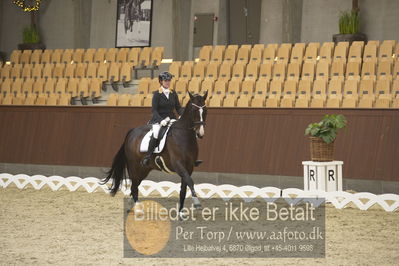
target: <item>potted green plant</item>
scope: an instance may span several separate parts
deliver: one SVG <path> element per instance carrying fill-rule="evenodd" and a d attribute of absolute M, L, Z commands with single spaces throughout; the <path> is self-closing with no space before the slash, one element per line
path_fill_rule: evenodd
<path fill-rule="evenodd" d="M 29 13 L 31 17 L 31 24 L 23 29 L 23 43 L 18 45 L 18 49 L 22 50 L 26 50 L 45 49 L 45 45 L 41 41 L 38 24 L 38 11 L 40 7 L 41 0 L 28 1 L 21 0 L 12 2 L 16 5 L 22 9 L 25 13 Z"/>
<path fill-rule="evenodd" d="M 359 6 L 357 0 L 352 0 L 352 10 L 349 11 L 341 12 L 339 19 L 339 34 L 333 35 L 333 40 L 335 43 L 340 42 L 367 41 L 367 36 L 360 32 L 360 23 Z"/>
<path fill-rule="evenodd" d="M 334 153 L 334 142 L 337 136 L 338 130 L 344 128 L 347 123 L 345 116 L 341 115 L 331 115 L 325 115 L 320 122 L 314 123 L 309 124 L 305 131 L 305 135 L 310 135 L 311 151 L 311 161 L 333 161 Z"/>

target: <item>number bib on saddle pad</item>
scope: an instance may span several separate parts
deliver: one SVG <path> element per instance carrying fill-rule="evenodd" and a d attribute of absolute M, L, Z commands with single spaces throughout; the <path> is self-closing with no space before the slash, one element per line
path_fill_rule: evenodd
<path fill-rule="evenodd" d="M 140 145 L 140 152 L 147 152 L 148 150 L 149 142 L 153 132 L 152 128 L 150 131 L 146 133 L 146 134 L 143 138 Z M 171 124 L 169 124 L 166 129 L 164 134 L 163 134 L 162 138 L 159 142 L 159 143 L 158 147 L 155 148 L 154 153 L 161 153 L 164 147 L 165 147 L 166 139 L 167 134 L 170 128 Z"/>

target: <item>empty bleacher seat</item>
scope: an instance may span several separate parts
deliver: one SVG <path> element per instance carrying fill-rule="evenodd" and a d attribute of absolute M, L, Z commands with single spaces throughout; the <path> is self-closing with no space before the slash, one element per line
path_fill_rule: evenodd
<path fill-rule="evenodd" d="M 142 106 L 143 104 L 144 99 L 144 95 L 140 94 L 134 94 L 131 98 L 130 105 L 133 106 Z"/>
<path fill-rule="evenodd" d="M 221 62 L 223 61 L 223 58 L 225 47 L 224 45 L 218 45 L 214 47 L 211 53 L 211 57 L 210 61 L 214 61 Z"/>
<path fill-rule="evenodd" d="M 291 51 L 292 45 L 291 43 L 284 43 L 282 44 L 281 44 L 277 51 L 277 61 L 280 62 L 288 63 L 288 62 L 290 58 Z"/>
<path fill-rule="evenodd" d="M 203 80 L 199 79 L 193 78 L 195 79 L 191 79 L 188 84 L 188 90 L 192 93 L 199 93 L 201 89 L 201 81 Z"/>
<path fill-rule="evenodd" d="M 65 68 L 65 70 L 64 77 L 69 78 L 74 78 L 75 76 L 75 72 L 77 64 L 67 64 Z"/>
<path fill-rule="evenodd" d="M 384 78 L 392 79 L 392 62 L 390 61 L 380 61 L 378 65 L 377 72 L 377 79 Z"/>
<path fill-rule="evenodd" d="M 206 79 L 202 81 L 201 86 L 201 92 L 209 91 L 208 92 L 208 93 L 212 93 L 213 91 L 214 84 L 214 80 L 212 79 Z"/>
<path fill-rule="evenodd" d="M 238 45 L 230 45 L 226 48 L 223 60 L 226 61 L 233 63 L 235 63 L 237 55 L 238 47 Z"/>
<path fill-rule="evenodd" d="M 251 62 L 247 64 L 245 73 L 245 79 L 251 79 L 256 80 L 258 77 L 259 70 L 259 66 L 257 61 L 251 61 Z"/>
<path fill-rule="evenodd" d="M 344 80 L 345 74 L 345 66 L 346 66 L 344 61 L 336 61 L 332 63 L 331 68 L 330 75 L 332 80 L 333 79 L 337 79 Z"/>
<path fill-rule="evenodd" d="M 228 85 L 228 89 L 227 90 L 228 94 L 233 94 L 238 95 L 240 92 L 241 86 L 241 82 L 240 80 L 236 80 L 232 79 L 234 80 L 229 81 Z"/>
<path fill-rule="evenodd" d="M 335 46 L 334 51 L 333 62 L 342 62 L 346 63 L 347 59 L 348 52 L 349 46 L 349 42 L 340 42 Z"/>
<path fill-rule="evenodd" d="M 251 98 L 250 96 L 246 95 L 239 95 L 241 96 L 237 99 L 236 104 L 237 107 L 248 107 L 250 106 Z"/>
<path fill-rule="evenodd" d="M 362 60 L 363 44 L 364 46 L 363 42 L 353 42 L 351 46 L 350 47 L 348 57 L 348 62 L 354 62 L 361 63 Z"/>
<path fill-rule="evenodd" d="M 98 63 L 103 63 L 105 60 L 106 49 L 104 48 L 100 48 L 96 50 L 94 54 L 93 61 L 93 62 Z"/>
<path fill-rule="evenodd" d="M 223 107 L 235 107 L 236 105 L 237 100 L 237 96 L 234 94 L 228 94 L 223 100 Z"/>
<path fill-rule="evenodd" d="M 280 80 L 284 81 L 285 80 L 286 68 L 286 63 L 283 61 L 281 61 L 275 64 L 274 63 L 273 72 L 273 80 Z"/>
<path fill-rule="evenodd" d="M 170 72 L 174 77 L 174 79 L 178 79 L 180 75 L 180 71 L 181 65 L 182 63 L 179 61 L 173 61 L 169 66 L 169 68 L 168 72 Z"/>
<path fill-rule="evenodd" d="M 266 95 L 268 93 L 269 89 L 269 80 L 265 79 L 258 79 L 255 84 L 255 95 L 259 94 Z"/>
<path fill-rule="evenodd" d="M 330 42 L 324 42 L 320 49 L 319 58 L 320 61 L 325 61 L 329 63 L 332 61 L 332 57 L 334 45 L 334 43 Z"/>
<path fill-rule="evenodd" d="M 377 45 L 369 41 L 365 47 L 364 49 L 363 58 L 363 62 L 376 62 L 377 58 Z"/>
<path fill-rule="evenodd" d="M 276 56 L 276 46 L 274 45 L 270 45 L 270 44 L 263 50 L 262 59 L 263 63 L 269 62 L 270 63 L 274 63 Z"/>
<path fill-rule="evenodd" d="M 164 47 L 156 47 L 152 50 L 151 57 L 151 66 L 156 68 L 159 67 L 163 58 L 164 52 Z"/>
<path fill-rule="evenodd" d="M 61 63 L 67 64 L 71 63 L 73 54 L 73 50 L 69 49 L 67 49 L 62 52 L 64 53 L 61 53 Z"/>
<path fill-rule="evenodd" d="M 73 49 L 72 57 L 72 61 L 75 63 L 83 63 L 84 61 L 83 57 L 85 52 L 85 50 L 83 49 L 75 49 L 74 51 Z"/>
<path fill-rule="evenodd" d="M 393 60 L 392 57 L 395 45 L 396 45 L 396 41 L 392 40 L 386 40 L 384 41 L 383 41 L 379 48 L 379 50 L 378 57 L 379 61 L 391 61 Z"/>
<path fill-rule="evenodd" d="M 10 56 L 10 61 L 12 65 L 17 64 L 21 63 L 20 62 L 20 58 L 22 53 L 21 50 L 13 50 Z"/>
<path fill-rule="evenodd" d="M 117 50 L 116 55 L 116 59 L 115 57 L 116 62 L 122 63 L 127 62 L 127 57 L 129 50 L 128 48 L 121 48 Z"/>
<path fill-rule="evenodd" d="M 305 45 L 305 43 L 296 43 L 292 49 L 290 60 L 291 63 L 294 62 L 302 63 L 304 55 Z"/>
<path fill-rule="evenodd" d="M 294 80 L 298 81 L 300 76 L 300 70 L 301 64 L 298 62 L 293 62 L 288 65 L 287 75 L 286 79 L 289 80 Z"/>
<path fill-rule="evenodd" d="M 251 95 L 253 94 L 254 90 L 255 81 L 251 79 L 247 80 L 246 78 L 242 83 L 241 90 L 242 94 Z"/>
<path fill-rule="evenodd" d="M 205 46 L 201 47 L 201 48 L 199 52 L 199 60 L 204 62 L 208 62 L 210 61 L 210 57 L 212 50 L 212 46 Z"/>
<path fill-rule="evenodd" d="M 212 62 L 207 65 L 206 70 L 205 78 L 209 79 L 213 79 L 213 80 L 217 79 L 218 76 L 219 64 L 218 62 Z"/>
<path fill-rule="evenodd" d="M 127 62 L 132 63 L 133 66 L 137 66 L 139 63 L 139 55 L 141 51 L 141 48 L 133 48 L 129 50 L 127 56 Z"/>
<path fill-rule="evenodd" d="M 264 79 L 271 80 L 272 76 L 272 71 L 273 63 L 269 62 L 265 62 L 260 65 L 259 74 L 259 78 Z"/>
<path fill-rule="evenodd" d="M 319 48 L 320 48 L 320 43 L 312 42 L 314 43 L 309 43 L 306 48 L 305 52 L 304 61 L 307 62 L 311 62 L 315 64 L 317 60 Z"/>
<path fill-rule="evenodd" d="M 211 107 L 221 107 L 222 105 L 222 103 L 224 96 L 216 94 L 214 94 L 214 96 L 213 94 L 209 100 L 208 106 Z"/>
<path fill-rule="evenodd" d="M 376 78 L 376 63 L 372 61 L 366 61 L 368 62 L 363 62 L 362 67 L 361 78 L 364 79 L 371 79 L 375 80 Z"/>
<path fill-rule="evenodd" d="M 205 63 L 201 62 L 197 63 L 196 63 L 193 68 L 193 73 L 192 77 L 194 78 L 198 78 L 203 79 L 205 75 L 205 70 L 206 66 Z"/>
<path fill-rule="evenodd" d="M 236 79 L 241 80 L 244 78 L 245 74 L 245 70 L 246 64 L 237 62 L 237 63 L 233 65 L 232 72 L 232 79 Z"/>
<path fill-rule="evenodd" d="M 360 73 L 361 63 L 359 62 L 353 61 L 348 63 L 346 67 L 346 79 L 353 79 L 360 80 Z"/>
<path fill-rule="evenodd" d="M 43 51 L 39 49 L 33 51 L 31 56 L 30 63 L 36 65 L 36 64 L 40 64 L 41 62 L 42 55 Z"/>
<path fill-rule="evenodd" d="M 179 79 L 183 78 L 188 80 L 191 79 L 192 75 L 192 72 L 193 64 L 187 63 L 187 61 L 182 65 L 181 70 L 180 77 Z"/>
<path fill-rule="evenodd" d="M 24 50 L 21 55 L 20 58 L 20 63 L 23 64 L 29 64 L 31 59 L 32 51 L 33 50 Z"/>
<path fill-rule="evenodd" d="M 261 63 L 262 59 L 263 46 L 255 46 L 257 47 L 253 47 L 250 53 L 250 62 L 255 62 L 259 65 Z"/>
<path fill-rule="evenodd" d="M 301 77 L 302 80 L 308 80 L 313 81 L 315 76 L 315 63 L 311 61 L 308 61 L 303 63 Z"/>
<path fill-rule="evenodd" d="M 312 81 L 310 80 L 303 79 L 299 81 L 298 88 L 298 97 L 301 98 L 306 98 L 310 99 L 311 98 L 312 88 Z"/>

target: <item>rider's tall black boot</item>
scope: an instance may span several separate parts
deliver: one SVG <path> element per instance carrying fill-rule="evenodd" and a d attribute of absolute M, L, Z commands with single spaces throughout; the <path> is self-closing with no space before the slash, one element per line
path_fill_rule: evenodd
<path fill-rule="evenodd" d="M 148 166 L 151 156 L 157 146 L 158 142 L 158 139 L 155 139 L 152 135 L 151 137 L 147 153 L 144 158 L 143 158 L 141 162 L 143 166 Z"/>

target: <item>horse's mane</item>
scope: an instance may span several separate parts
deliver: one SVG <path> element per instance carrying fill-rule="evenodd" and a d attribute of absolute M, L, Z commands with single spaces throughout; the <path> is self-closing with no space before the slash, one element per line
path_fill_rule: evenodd
<path fill-rule="evenodd" d="M 181 116 L 181 118 L 186 117 L 184 116 L 188 114 L 185 114 L 189 111 L 187 111 L 190 107 L 188 106 L 190 106 L 192 102 L 190 98 L 189 100 L 186 104 L 184 108 L 184 110 Z"/>
<path fill-rule="evenodd" d="M 180 119 L 179 120 L 184 117 L 187 116 L 188 109 L 192 108 L 190 106 L 192 102 L 191 97 L 188 102 L 186 104 L 184 108 L 184 110 L 182 114 Z M 200 96 L 201 98 L 201 95 L 197 94 L 192 94 L 193 97 L 197 97 Z"/>

